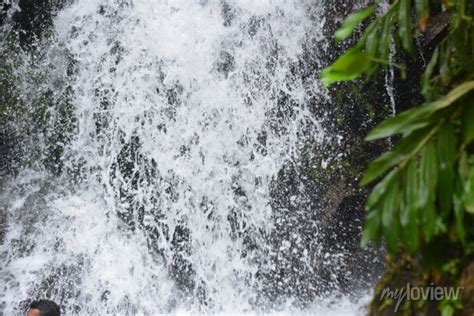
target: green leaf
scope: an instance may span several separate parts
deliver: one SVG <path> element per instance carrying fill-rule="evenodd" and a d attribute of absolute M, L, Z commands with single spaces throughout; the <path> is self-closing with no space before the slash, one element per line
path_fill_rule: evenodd
<path fill-rule="evenodd" d="M 378 29 L 380 21 L 376 20 L 371 28 L 370 32 L 366 39 L 366 48 L 365 50 L 371 60 L 375 59 L 377 56 L 377 50 L 379 42 L 379 36 Z M 371 75 L 376 68 L 376 66 L 377 65 L 373 66 L 374 62 L 370 61 L 371 66 L 370 66 L 368 71 L 368 75 Z"/>
<path fill-rule="evenodd" d="M 455 88 L 450 91 L 447 95 L 440 100 L 435 102 L 435 110 L 438 110 L 449 106 L 462 97 L 466 94 L 474 90 L 474 81 L 469 81 L 461 84 Z"/>
<path fill-rule="evenodd" d="M 439 309 L 441 313 L 441 316 L 453 316 L 454 314 L 454 309 L 452 305 L 450 304 L 442 304 L 444 305 L 440 305 Z"/>
<path fill-rule="evenodd" d="M 335 82 L 339 81 L 352 80 L 358 77 L 363 73 L 367 71 L 370 63 L 367 54 L 362 52 L 357 48 L 354 47 L 349 49 L 342 55 L 331 65 L 323 70 L 321 74 L 324 86 L 328 86 Z"/>
<path fill-rule="evenodd" d="M 439 162 L 440 164 L 440 169 L 444 169 L 453 164 L 457 158 L 457 145 L 458 143 L 456 135 L 455 127 L 450 123 L 446 123 L 440 128 L 437 141 Z"/>
<path fill-rule="evenodd" d="M 468 213 L 473 214 L 474 214 L 474 167 L 470 167 L 469 175 L 466 181 L 464 186 L 463 203 L 465 208 Z"/>
<path fill-rule="evenodd" d="M 390 213 L 387 214 L 388 208 L 395 206 L 391 201 L 397 198 L 397 192 L 394 192 L 394 188 L 398 188 L 398 182 L 399 174 L 398 170 L 393 170 L 374 188 L 367 202 L 366 207 L 369 213 L 366 218 L 361 242 L 362 246 L 366 246 L 369 241 L 374 241 L 377 245 L 380 241 L 382 230 L 382 215 L 384 218 L 385 224 L 388 219 L 387 217 Z M 390 239 L 391 235 L 387 237 Z"/>
<path fill-rule="evenodd" d="M 465 243 L 465 238 L 464 217 L 464 212 L 462 200 L 462 184 L 459 184 L 459 182 L 456 182 L 456 189 L 457 187 L 456 193 L 453 198 L 454 211 L 455 219 L 455 229 L 458 236 L 461 242 Z"/>
<path fill-rule="evenodd" d="M 400 238 L 411 254 L 416 254 L 416 253 L 419 249 L 419 228 L 418 224 L 416 220 L 410 220 L 405 227 L 402 228 L 400 233 L 401 237 L 402 238 Z"/>
<path fill-rule="evenodd" d="M 398 173 L 396 173 L 390 185 L 387 189 L 386 195 L 384 196 L 383 205 L 382 222 L 384 229 L 389 226 L 393 225 L 396 220 L 395 214 L 398 208 L 400 202 L 399 197 L 399 178 Z"/>
<path fill-rule="evenodd" d="M 337 42 L 344 40 L 351 36 L 355 28 L 363 21 L 375 13 L 375 6 L 371 6 L 358 12 L 352 14 L 347 17 L 340 28 L 335 32 L 335 38 Z"/>
<path fill-rule="evenodd" d="M 424 97 L 427 98 L 430 96 L 431 92 L 431 77 L 436 66 L 438 62 L 439 52 L 439 48 L 436 48 L 422 76 L 421 87 L 422 85 L 422 90 L 421 92 Z"/>
<path fill-rule="evenodd" d="M 446 49 L 441 51 L 440 64 L 440 76 L 442 85 L 447 86 L 451 85 L 451 73 L 450 60 L 449 53 L 450 49 L 450 45 L 446 45 L 449 47 Z"/>
<path fill-rule="evenodd" d="M 437 223 L 436 224 L 437 218 L 434 203 L 430 201 L 430 202 L 426 204 L 422 211 L 423 232 L 424 232 L 425 239 L 428 243 L 436 233 Z"/>
<path fill-rule="evenodd" d="M 471 40 L 470 38 L 471 42 L 471 57 L 473 53 L 474 55 L 474 32 L 472 30 L 472 24 L 471 27 Z"/>
<path fill-rule="evenodd" d="M 401 140 L 393 148 L 371 163 L 365 172 L 360 184 L 361 185 L 366 185 L 399 163 L 409 158 L 416 153 L 421 142 L 424 139 L 430 134 L 431 126 L 423 129 L 417 130 Z"/>
<path fill-rule="evenodd" d="M 417 223 L 415 222 L 409 222 L 407 226 L 404 227 L 401 231 L 401 239 L 404 245 L 412 255 L 416 254 L 419 249 L 420 246 L 419 235 L 420 230 Z"/>
<path fill-rule="evenodd" d="M 450 212 L 453 201 L 454 179 L 454 163 L 457 157 L 457 139 L 454 128 L 452 124 L 445 124 L 440 130 L 437 142 L 437 148 L 439 164 L 439 176 L 440 180 L 438 184 L 438 191 L 439 209 L 443 218 L 446 219 Z"/>
<path fill-rule="evenodd" d="M 420 165 L 419 192 L 419 209 L 425 209 L 430 202 L 434 200 L 435 194 L 434 190 L 437 184 L 438 171 L 437 156 L 436 149 L 433 141 L 430 141 L 424 148 L 421 154 Z"/>
<path fill-rule="evenodd" d="M 411 160 L 406 170 L 405 183 L 403 194 L 403 205 L 400 209 L 400 222 L 402 226 L 401 234 L 401 239 L 411 253 L 414 254 L 417 252 L 419 245 L 418 222 L 418 214 L 417 201 L 418 197 L 417 162 L 416 160 Z"/>
<path fill-rule="evenodd" d="M 370 210 L 374 209 L 382 197 L 385 193 L 387 189 L 387 187 L 391 186 L 393 181 L 397 178 L 398 174 L 398 170 L 392 170 L 388 175 L 384 177 L 384 179 L 377 184 L 372 191 L 367 201 L 366 206 L 366 210 L 370 211 Z"/>
<path fill-rule="evenodd" d="M 374 210 L 367 214 L 364 224 L 364 228 L 362 233 L 361 244 L 364 247 L 368 245 L 370 241 L 376 242 L 377 246 L 380 242 L 381 234 L 381 217 L 378 210 Z"/>
<path fill-rule="evenodd" d="M 392 20 L 395 11 L 391 9 L 397 9 L 392 7 L 383 19 L 383 24 L 381 38 L 379 48 L 380 59 L 384 61 L 388 61 L 390 51 L 392 36 L 392 29 L 391 31 Z M 398 6 L 398 2 L 396 5 Z"/>
<path fill-rule="evenodd" d="M 468 100 L 464 106 L 462 118 L 462 128 L 463 140 L 463 144 L 466 145 L 470 144 L 474 139 L 474 103 L 472 98 Z"/>
<path fill-rule="evenodd" d="M 402 133 L 407 133 L 408 128 L 411 132 L 416 129 L 425 127 L 425 126 L 429 125 L 429 121 L 422 121 L 432 113 L 435 108 L 435 103 L 428 103 L 400 113 L 395 116 L 395 117 L 387 119 L 377 126 L 369 133 L 365 139 L 366 141 L 370 141 L 391 136 Z"/>
<path fill-rule="evenodd" d="M 398 218 L 397 214 L 400 203 L 399 184 L 399 178 L 397 172 L 388 188 L 382 204 L 382 225 L 387 248 L 387 249 L 391 254 L 395 254 L 397 251 L 399 229 L 398 228 Z"/>
<path fill-rule="evenodd" d="M 377 29 L 379 22 L 380 21 L 376 21 L 374 25 L 374 29 L 367 37 L 366 43 L 367 55 L 368 53 L 370 57 L 375 57 L 377 52 L 378 42 L 378 34 Z"/>
<path fill-rule="evenodd" d="M 467 154 L 465 150 L 462 150 L 460 154 L 459 162 L 458 166 L 458 170 L 460 177 L 463 181 L 466 180 L 469 175 L 469 171 L 470 169 L 469 167 Z"/>
<path fill-rule="evenodd" d="M 464 245 L 464 252 L 468 255 L 474 254 L 474 242 L 466 242 Z"/>
<path fill-rule="evenodd" d="M 419 202 L 418 206 L 422 213 L 423 232 L 427 241 L 429 242 L 436 232 L 436 220 L 437 218 L 434 204 L 435 196 L 434 190 L 436 187 L 438 174 L 437 155 L 435 146 L 433 141 L 430 141 L 423 149 L 420 160 L 419 196 Z"/>
<path fill-rule="evenodd" d="M 418 21 L 419 27 L 423 32 L 427 29 L 428 21 L 430 13 L 429 8 L 429 0 L 415 0 L 415 7 Z"/>
<path fill-rule="evenodd" d="M 401 39 L 402 45 L 405 51 L 410 54 L 413 54 L 413 41 L 412 28 L 411 11 L 410 13 L 411 7 L 411 0 L 400 0 L 400 5 L 398 14 L 399 28 L 399 35 Z"/>
<path fill-rule="evenodd" d="M 411 160 L 406 170 L 405 182 L 404 193 L 404 208 L 400 210 L 400 222 L 403 227 L 407 226 L 411 220 L 412 221 L 417 222 L 418 198 L 418 177 L 417 160 Z"/>
<path fill-rule="evenodd" d="M 358 47 L 361 49 L 363 48 L 364 44 L 366 44 L 367 38 L 374 32 L 376 27 L 380 22 L 380 21 L 381 20 L 377 19 L 373 21 L 372 21 L 364 31 L 360 37 L 356 45 Z"/>

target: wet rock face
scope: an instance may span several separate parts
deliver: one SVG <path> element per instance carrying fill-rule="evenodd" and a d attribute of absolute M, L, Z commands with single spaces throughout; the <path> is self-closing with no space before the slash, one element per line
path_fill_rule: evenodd
<path fill-rule="evenodd" d="M 326 118 L 323 122 L 324 128 L 332 135 L 341 135 L 341 141 L 336 145 L 329 144 L 323 148 L 313 148 L 313 153 L 318 150 L 324 152 L 339 152 L 343 157 L 324 169 L 310 170 L 312 165 L 319 164 L 321 159 L 315 154 L 309 163 L 303 163 L 299 173 L 313 176 L 313 180 L 305 183 L 306 190 L 313 193 L 319 204 L 316 208 L 319 214 L 317 218 L 323 221 L 321 234 L 323 249 L 330 254 L 341 253 L 350 254 L 341 265 L 345 267 L 340 272 L 337 279 L 343 287 L 350 287 L 357 283 L 357 278 L 346 276 L 351 274 L 370 276 L 376 279 L 383 269 L 381 253 L 372 249 L 365 253 L 359 248 L 360 235 L 365 215 L 364 206 L 370 188 L 357 189 L 357 180 L 369 162 L 377 157 L 388 148 L 389 142 L 381 141 L 368 143 L 363 140 L 369 131 L 377 124 L 395 112 L 400 112 L 422 103 L 423 98 L 420 92 L 419 84 L 423 70 L 436 44 L 442 37 L 446 23 L 441 19 L 430 25 L 437 30 L 430 32 L 416 43 L 418 51 L 415 58 L 402 55 L 393 56 L 395 59 L 406 63 L 411 75 L 404 80 L 396 70 L 392 73 L 380 72 L 374 80 L 338 83 L 329 88 L 330 101 L 322 104 Z M 327 6 L 325 36 L 329 39 L 347 15 L 367 5 L 364 1 L 355 2 L 337 1 Z M 326 56 L 321 60 L 312 60 L 315 67 L 328 65 L 347 48 L 353 45 L 353 41 L 349 40 L 339 44 L 330 41 L 324 55 L 319 52 L 318 56 Z M 321 100 L 314 100 L 314 116 L 321 115 Z M 308 49 L 307 60 L 311 60 L 311 52 L 319 49 L 316 46 Z M 431 6 L 437 13 L 439 1 Z M 323 156 L 323 161 L 328 158 Z"/>
<path fill-rule="evenodd" d="M 6 222 L 6 209 L 4 208 L 0 208 L 0 244 L 2 244 L 5 236 L 5 232 L 6 226 L 5 228 Z M 1 185 L 0 188 L 1 190 Z"/>
<path fill-rule="evenodd" d="M 4 2 L 5 3 L 1 4 L 0 11 L 0 26 L 4 24 L 6 20 L 8 15 L 8 11 L 11 7 L 11 4 Z"/>
<path fill-rule="evenodd" d="M 45 51 L 38 43 L 43 38 L 48 36 L 54 13 L 65 2 L 60 0 L 56 1 L 41 0 L 37 1 L 22 0 L 2 4 L 2 13 L 0 23 L 0 40 L 3 44 L 0 50 L 0 180 L 15 174 L 21 167 L 25 167 L 26 153 L 35 146 L 29 146 L 25 140 L 29 139 L 38 134 L 48 140 L 47 148 L 43 148 L 48 159 L 43 160 L 44 165 L 55 174 L 60 173 L 61 165 L 60 158 L 62 151 L 61 144 L 67 143 L 68 127 L 72 121 L 71 114 L 72 109 L 68 99 L 70 91 L 65 89 L 67 78 L 53 78 L 55 91 L 45 82 L 47 75 L 38 70 L 45 59 L 52 58 L 50 72 L 53 72 L 61 67 L 66 67 L 62 63 L 69 63 L 71 70 L 73 66 L 72 58 L 68 59 L 66 51 L 58 51 L 45 57 Z M 47 108 L 56 107 L 58 120 L 53 129 L 48 129 L 46 122 L 50 118 Z M 31 91 L 25 92 L 23 88 L 26 84 L 31 85 Z M 71 74 L 68 70 L 67 77 Z"/>
<path fill-rule="evenodd" d="M 11 130 L 3 124 L 3 120 L 0 120 L 0 124 L 2 124 L 2 128 L 0 130 L 0 182 L 10 173 L 11 169 L 13 148 L 13 142 L 11 141 L 13 136 Z"/>
<path fill-rule="evenodd" d="M 15 23 L 15 26 L 19 32 L 20 41 L 22 46 L 31 44 L 34 39 L 40 37 L 44 31 L 48 29 L 52 22 L 52 16 L 53 2 L 48 0 L 20 0 L 19 5 L 20 11 L 15 13 L 13 19 Z"/>
<path fill-rule="evenodd" d="M 18 5 L 21 11 L 16 10 L 12 15 L 14 9 L 13 4 L 5 2 L 1 4 L 0 27 L 0 40 L 2 43 L 2 47 L 0 51 L 0 115 L 0 182 L 9 175 L 13 174 L 17 168 L 19 163 L 20 157 L 18 157 L 18 143 L 22 141 L 10 124 L 14 111 L 20 107 L 15 85 L 13 71 L 13 67 L 16 51 L 16 42 L 15 33 L 20 38 L 23 44 L 32 43 L 34 37 L 37 37 L 47 26 L 51 22 L 50 15 L 51 11 L 46 0 L 35 1 L 30 0 L 28 1 L 19 1 Z M 9 27 L 13 29 L 9 33 Z"/>
<path fill-rule="evenodd" d="M 327 135 L 339 135 L 333 141 L 319 145 L 309 144 L 295 163 L 288 163 L 279 173 L 272 190 L 275 229 L 270 238 L 275 249 L 269 257 L 276 269 L 268 277 L 268 296 L 294 295 L 308 300 L 336 289 L 349 292 L 369 286 L 380 275 L 384 266 L 381 251 L 374 249 L 361 249 L 359 245 L 361 232 L 365 215 L 364 206 L 369 190 L 357 188 L 357 179 L 370 161 L 379 155 L 389 145 L 383 142 L 369 144 L 362 141 L 368 131 L 389 114 L 390 105 L 384 80 L 375 80 L 364 84 L 360 82 L 340 83 L 329 89 L 330 98 L 326 99 L 316 96 L 307 104 L 315 118 L 320 118 Z M 318 75 L 321 69 L 332 62 L 346 48 L 328 40 L 328 47 L 322 48 L 317 43 L 307 42 L 299 67 L 295 67 L 295 76 L 310 78 Z M 330 38 L 345 16 L 357 9 L 361 3 L 350 1 L 339 1 L 326 6 L 325 37 Z M 313 263 L 309 269 L 301 260 Z"/>
<path fill-rule="evenodd" d="M 63 6 L 68 0 L 20 0 L 18 3 L 19 10 L 13 15 L 14 27 L 19 31 L 20 42 L 23 47 L 33 44 L 35 39 L 39 38 L 49 31 L 52 21 L 55 12 Z"/>
<path fill-rule="evenodd" d="M 16 3 L 19 10 L 16 9 L 12 17 L 13 22 L 12 25 L 15 31 L 18 31 L 20 40 L 22 46 L 25 47 L 34 43 L 34 40 L 39 38 L 47 32 L 50 28 L 54 14 L 59 9 L 66 4 L 69 0 L 20 0 Z M 11 1 L 6 1 L 0 5 L 0 26 L 8 22 L 10 10 L 14 9 Z"/>

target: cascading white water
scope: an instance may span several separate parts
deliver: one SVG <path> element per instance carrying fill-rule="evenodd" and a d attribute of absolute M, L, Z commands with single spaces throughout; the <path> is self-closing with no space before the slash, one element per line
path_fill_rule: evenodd
<path fill-rule="evenodd" d="M 75 129 L 60 159 L 64 167 L 60 177 L 52 177 L 46 171 L 33 168 L 24 170 L 6 186 L 0 202 L 8 212 L 6 234 L 1 248 L 0 305 L 8 316 L 18 311 L 20 300 L 39 295 L 51 297 L 62 304 L 68 314 L 142 314 L 173 313 L 179 311 L 236 313 L 290 309 L 292 298 L 287 298 L 287 305 L 277 306 L 263 294 L 262 274 L 273 269 L 264 257 L 272 250 L 267 239 L 273 229 L 270 186 L 284 163 L 299 155 L 303 132 L 317 142 L 324 139 L 324 132 L 306 107 L 308 95 L 322 94 L 318 81 L 304 82 L 292 72 L 302 53 L 302 47 L 308 37 L 319 40 L 320 24 L 309 18 L 308 3 L 297 1 L 226 1 L 81 0 L 64 7 L 54 19 L 55 43 L 48 43 L 50 52 L 65 51 L 74 61 L 75 70 L 69 79 Z M 279 108 L 283 94 L 290 110 L 283 113 Z M 332 309 L 314 305 L 314 312 Z"/>

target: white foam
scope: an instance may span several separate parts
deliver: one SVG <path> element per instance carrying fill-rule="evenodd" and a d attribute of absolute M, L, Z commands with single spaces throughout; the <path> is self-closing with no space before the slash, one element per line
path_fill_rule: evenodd
<path fill-rule="evenodd" d="M 27 194 L 34 186 L 22 176 L 15 180 L 9 193 L 8 230 L 0 252 L 5 258 L 0 276 L 6 283 L 4 294 L 0 298 L 8 315 L 16 310 L 19 299 L 34 295 L 45 295 L 44 288 L 50 288 L 49 296 L 61 302 L 68 312 L 90 313 L 141 314 L 173 313 L 179 315 L 213 312 L 230 314 L 253 313 L 261 285 L 257 276 L 259 249 L 251 250 L 245 248 L 244 234 L 253 234 L 258 242 L 263 233 L 271 230 L 270 184 L 282 166 L 300 147 L 298 136 L 303 128 L 311 131 L 316 142 L 325 136 L 321 128 L 305 107 L 308 88 L 316 95 L 320 88 L 316 80 L 309 86 L 291 75 L 291 64 L 298 62 L 306 35 L 319 31 L 307 15 L 304 3 L 297 1 L 235 1 L 230 3 L 233 11 L 232 21 L 225 26 L 221 1 L 131 1 L 83 0 L 75 1 L 60 12 L 54 22 L 57 40 L 75 59 L 77 72 L 72 83 L 77 133 L 66 149 L 63 159 L 68 172 L 34 198 Z M 295 311 L 290 305 L 274 315 L 297 313 L 336 315 L 353 315 L 357 305 L 344 298 L 339 304 L 316 303 L 306 310 Z M 178 253 L 193 266 L 196 287 L 186 295 L 170 275 L 171 263 Z M 125 157 L 132 165 L 128 170 L 137 176 L 127 176 L 117 168 L 117 157 L 137 138 L 140 149 L 131 157 Z M 282 90 L 292 99 L 292 114 L 276 122 L 275 110 Z M 190 237 L 187 251 L 172 245 L 173 232 L 180 227 L 187 229 Z M 127 212 L 134 206 L 134 232 L 116 215 Z M 84 181 L 71 185 L 67 182 L 79 163 Z M 161 237 L 153 240 L 138 222 L 155 227 Z M 236 234 L 228 219 L 233 213 L 242 236 Z M 266 134 L 264 153 L 258 136 Z M 198 297 L 201 290 L 205 292 L 205 304 Z M 14 187 L 22 182 L 25 190 L 18 190 Z M 162 255 L 153 254 L 153 246 L 161 251 Z M 149 178 L 144 175 L 152 169 L 155 174 Z M 235 194 L 237 186 L 244 194 Z"/>

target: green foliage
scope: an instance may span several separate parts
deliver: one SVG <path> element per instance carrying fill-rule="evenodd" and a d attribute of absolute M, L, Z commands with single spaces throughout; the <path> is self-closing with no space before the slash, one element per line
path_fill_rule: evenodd
<path fill-rule="evenodd" d="M 371 163 L 363 175 L 361 185 L 377 182 L 368 198 L 366 205 L 367 214 L 361 240 L 362 246 L 371 243 L 380 244 L 382 239 L 391 257 L 403 258 L 407 253 L 418 259 L 424 280 L 439 280 L 447 278 L 455 283 L 462 269 L 474 256 L 474 47 L 474 2 L 465 0 L 443 0 L 441 15 L 449 17 L 449 28 L 443 38 L 438 40 L 421 78 L 420 91 L 425 99 L 424 103 L 386 120 L 374 128 L 366 137 L 366 141 L 374 141 L 390 137 L 396 142 L 393 147 Z M 406 67 L 402 64 L 395 64 L 393 60 L 406 60 L 415 54 L 415 38 L 431 31 L 429 0 L 394 0 L 383 14 L 373 17 L 374 7 L 361 11 L 344 23 L 336 39 L 340 40 L 350 37 L 363 21 L 366 27 L 360 31 L 360 36 L 354 46 L 321 73 L 325 86 L 339 81 L 352 80 L 362 76 L 374 77 L 378 71 L 390 67 L 398 69 L 404 78 Z M 444 300 L 436 305 L 441 315 L 453 315 L 464 306 L 458 297 Z"/>
<path fill-rule="evenodd" d="M 415 0 L 416 15 L 418 20 L 419 28 L 420 26 L 421 31 L 426 31 L 427 26 L 429 17 L 430 15 L 429 4 L 429 0 Z"/>
<path fill-rule="evenodd" d="M 350 49 L 322 72 L 323 83 L 328 86 L 338 81 L 352 80 L 362 75 L 372 75 L 378 68 L 387 66 L 392 38 L 392 27 L 396 24 L 400 25 L 398 33 L 404 46 L 408 51 L 412 51 L 411 20 L 410 15 L 406 16 L 407 6 L 411 2 L 408 0 L 395 1 L 390 7 L 387 12 L 373 20 L 364 31 L 354 47 Z M 372 15 L 374 11 L 374 6 L 353 15 L 349 16 L 342 26 L 336 33 L 336 40 L 340 40 L 349 37 L 360 23 Z M 398 65 L 393 65 L 399 68 L 403 68 Z"/>
<path fill-rule="evenodd" d="M 422 77 L 420 88 L 427 102 L 386 120 L 372 130 L 367 137 L 367 141 L 396 136 L 398 141 L 392 148 L 370 164 L 361 181 L 362 186 L 379 179 L 366 204 L 367 215 L 362 238 L 362 246 L 372 242 L 379 243 L 384 238 L 388 252 L 394 255 L 402 248 L 413 254 L 423 253 L 426 248 L 437 239 L 446 237 L 454 244 L 459 244 L 465 255 L 473 254 L 474 230 L 472 225 L 474 209 L 474 3 L 463 0 L 444 1 L 443 11 L 451 16 L 449 31 L 435 49 Z M 379 69 L 391 66 L 405 73 L 405 66 L 394 64 L 389 57 L 393 38 L 395 52 L 407 56 L 414 55 L 414 38 L 429 29 L 430 8 L 427 0 L 394 0 L 386 12 L 374 18 L 361 34 L 356 44 L 322 72 L 322 79 L 326 85 L 345 80 L 352 80 L 361 76 L 372 76 Z M 349 17 L 337 33 L 337 41 L 349 37 L 359 24 L 373 13 L 374 7 L 369 8 Z M 443 313 L 448 314 L 452 304 L 445 303 Z"/>
<path fill-rule="evenodd" d="M 351 14 L 344 22 L 340 29 L 335 33 L 335 38 L 338 42 L 346 39 L 352 35 L 355 28 L 363 21 L 375 13 L 375 9 L 374 5 L 369 7 L 356 13 Z"/>
<path fill-rule="evenodd" d="M 352 80 L 358 77 L 366 70 L 370 63 L 366 55 L 356 48 L 351 48 L 346 52 L 339 58 L 329 67 L 323 70 L 323 80 L 325 85 L 328 85 L 338 81 L 347 80 Z"/>
<path fill-rule="evenodd" d="M 413 43 L 412 28 L 411 7 L 411 0 L 399 0 L 398 16 L 398 20 L 399 26 L 398 31 L 402 44 L 402 45 L 406 52 L 413 54 Z"/>

